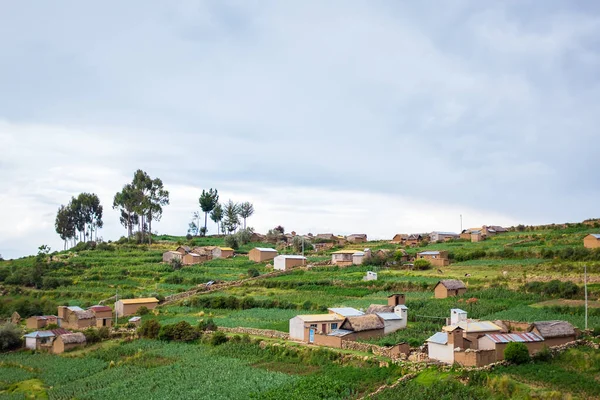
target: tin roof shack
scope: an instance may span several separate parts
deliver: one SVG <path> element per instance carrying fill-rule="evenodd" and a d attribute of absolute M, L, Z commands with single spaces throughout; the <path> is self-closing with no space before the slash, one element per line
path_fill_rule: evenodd
<path fill-rule="evenodd" d="M 340 251 L 333 252 L 332 255 L 332 259 L 331 263 L 334 265 L 343 266 L 349 266 L 353 264 L 353 256 L 356 252 L 356 250 L 338 250 Z"/>
<path fill-rule="evenodd" d="M 141 307 L 145 307 L 152 311 L 158 305 L 159 299 L 153 298 L 147 298 L 125 299 L 118 300 L 115 304 L 115 310 L 118 317 L 135 315 Z"/>
<path fill-rule="evenodd" d="M 329 314 L 299 315 L 289 320 L 289 334 L 291 339 L 297 340 L 309 343 L 314 342 L 314 334 L 321 333 L 327 334 L 338 329 L 341 324 L 344 320 L 344 317 L 331 313 Z"/>
<path fill-rule="evenodd" d="M 96 316 L 92 310 L 84 310 L 77 306 L 59 306 L 58 309 L 59 326 L 63 328 L 69 329 L 82 330 L 87 328 L 96 326 Z"/>
<path fill-rule="evenodd" d="M 448 256 L 448 251 L 425 251 L 417 254 L 417 259 L 424 259 L 430 262 L 432 266 L 439 267 L 448 266 L 450 263 Z"/>
<path fill-rule="evenodd" d="M 163 254 L 162 258 L 164 263 L 171 263 L 173 260 L 174 259 L 180 260 L 181 261 L 183 256 L 180 252 L 174 251 L 168 251 L 164 253 Z"/>
<path fill-rule="evenodd" d="M 583 240 L 584 246 L 586 248 L 594 249 L 595 248 L 600 248 L 600 234 L 590 234 L 586 236 L 585 236 Z"/>
<path fill-rule="evenodd" d="M 141 324 L 141 317 L 137 316 L 134 316 L 128 320 L 128 323 L 133 325 L 137 327 L 139 327 Z"/>
<path fill-rule="evenodd" d="M 435 298 L 444 298 L 463 295 L 462 294 L 466 293 L 467 289 L 465 285 L 462 281 L 458 280 L 440 280 L 434 288 L 434 292 Z"/>
<path fill-rule="evenodd" d="M 435 231 L 431 233 L 430 232 L 429 238 L 430 236 L 430 242 L 443 242 L 456 239 L 459 239 L 460 235 L 456 233 L 452 232 L 441 232 Z"/>
<path fill-rule="evenodd" d="M 112 327 L 112 319 L 113 319 L 111 307 L 99 305 L 88 307 L 94 314 L 96 318 L 96 327 Z"/>
<path fill-rule="evenodd" d="M 348 242 L 353 243 L 363 243 L 367 242 L 367 235 L 365 234 L 352 234 L 348 236 L 347 235 L 346 239 Z"/>
<path fill-rule="evenodd" d="M 274 270 L 278 270 L 285 271 L 289 270 L 292 268 L 305 265 L 306 263 L 306 257 L 299 255 L 280 255 L 274 258 Z"/>
<path fill-rule="evenodd" d="M 58 325 L 58 316 L 33 316 L 26 319 L 26 329 L 40 329 L 45 327 L 49 325 Z"/>
<path fill-rule="evenodd" d="M 25 341 L 25 345 L 27 349 L 34 350 L 51 351 L 53 342 L 57 336 L 61 334 L 69 333 L 71 332 L 65 329 L 59 328 L 59 329 L 39 331 L 35 331 L 24 335 Z"/>
<path fill-rule="evenodd" d="M 256 247 L 249 251 L 248 255 L 250 261 L 259 262 L 263 262 L 273 260 L 278 254 L 277 250 L 272 248 L 264 248 Z"/>
<path fill-rule="evenodd" d="M 212 258 L 230 258 L 234 256 L 234 249 L 227 247 L 216 247 L 212 252 Z"/>
<path fill-rule="evenodd" d="M 75 333 L 71 333 L 59 335 L 54 341 L 52 347 L 53 353 L 58 354 L 75 349 L 75 348 L 82 347 L 86 345 L 86 338 L 84 334 L 80 332 Z"/>
<path fill-rule="evenodd" d="M 334 334 L 342 336 L 343 340 L 351 340 L 375 338 L 381 337 L 385 335 L 385 325 L 383 320 L 378 316 L 374 314 L 369 314 L 357 316 L 347 317 L 340 327 L 339 332 L 331 332 Z"/>
<path fill-rule="evenodd" d="M 540 336 L 534 333 L 496 333 L 492 334 L 486 334 L 478 339 L 478 349 L 483 350 L 495 350 L 495 360 L 498 361 L 504 360 L 504 351 L 508 343 L 513 342 L 517 342 L 525 344 L 529 350 L 529 354 L 532 355 L 538 352 L 545 346 L 544 339 Z"/>
<path fill-rule="evenodd" d="M 544 339 L 546 345 L 549 347 L 560 345 L 574 341 L 577 337 L 577 332 L 573 325 L 566 321 L 554 320 L 550 321 L 541 321 L 532 323 L 526 331 L 534 333 L 540 336 Z"/>

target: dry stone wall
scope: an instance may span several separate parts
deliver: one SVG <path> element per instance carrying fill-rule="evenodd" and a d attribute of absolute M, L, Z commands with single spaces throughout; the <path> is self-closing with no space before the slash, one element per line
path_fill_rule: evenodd
<path fill-rule="evenodd" d="M 274 330 L 260 329 L 240 327 L 233 328 L 227 327 L 218 327 L 218 330 L 229 333 L 244 334 L 267 337 L 270 338 L 275 338 L 285 340 L 289 340 L 289 334 L 284 332 Z"/>

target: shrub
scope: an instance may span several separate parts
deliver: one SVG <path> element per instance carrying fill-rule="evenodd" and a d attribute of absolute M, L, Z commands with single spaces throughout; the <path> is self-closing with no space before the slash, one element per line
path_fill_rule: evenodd
<path fill-rule="evenodd" d="M 260 273 L 256 268 L 251 268 L 247 270 L 249 278 L 250 277 L 257 277 L 261 274 Z"/>
<path fill-rule="evenodd" d="M 215 331 L 212 335 L 209 342 L 211 345 L 216 346 L 226 343 L 228 340 L 227 336 L 223 332 L 219 331 Z"/>
<path fill-rule="evenodd" d="M 88 344 L 92 344 L 100 342 L 102 339 L 100 335 L 99 334 L 98 330 L 92 328 L 88 328 L 83 332 L 86 338 L 86 343 Z"/>
<path fill-rule="evenodd" d="M 165 325 L 161 327 L 158 335 L 158 339 L 162 340 L 173 341 L 177 341 L 188 342 L 196 340 L 200 336 L 199 331 L 195 329 L 186 321 L 181 321 L 177 323 L 169 325 Z"/>
<path fill-rule="evenodd" d="M 250 243 L 252 236 L 253 232 L 252 228 L 245 228 L 247 229 L 242 229 L 238 231 L 235 235 L 237 239 L 239 245 L 244 245 L 248 243 Z"/>
<path fill-rule="evenodd" d="M 529 352 L 527 346 L 523 343 L 515 342 L 511 342 L 507 344 L 507 345 L 504 351 L 504 358 L 509 362 L 516 364 L 522 364 L 526 363 L 530 361 L 530 357 Z"/>
<path fill-rule="evenodd" d="M 544 345 L 542 349 L 533 356 L 533 359 L 536 361 L 549 362 L 552 358 L 552 354 L 548 346 Z"/>
<path fill-rule="evenodd" d="M 100 242 L 102 243 L 97 244 L 96 248 L 97 250 L 108 251 L 115 251 L 115 247 L 105 242 Z"/>
<path fill-rule="evenodd" d="M 158 338 L 161 327 L 160 323 L 156 319 L 151 319 L 143 322 L 138 331 L 138 335 L 143 338 L 154 339 Z"/>
<path fill-rule="evenodd" d="M 110 335 L 110 329 L 106 326 L 104 326 L 98 329 L 98 335 L 99 335 L 101 339 L 108 339 Z"/>
<path fill-rule="evenodd" d="M 150 311 L 147 307 L 143 306 L 139 308 L 138 307 L 137 314 L 141 316 L 148 315 Z"/>
<path fill-rule="evenodd" d="M 216 331 L 217 327 L 213 320 L 209 318 L 210 319 L 202 320 L 198 323 L 197 329 L 200 331 Z"/>
<path fill-rule="evenodd" d="M 179 270 L 181 269 L 183 265 L 181 260 L 177 258 L 173 258 L 170 263 L 173 270 Z"/>
<path fill-rule="evenodd" d="M 20 329 L 16 325 L 9 323 L 0 326 L 0 352 L 3 352 L 15 349 L 21 346 L 22 342 Z"/>
<path fill-rule="evenodd" d="M 186 236 L 187 241 L 188 240 L 191 240 L 193 237 L 189 232 Z"/>
<path fill-rule="evenodd" d="M 414 268 L 417 270 L 426 270 L 431 268 L 431 263 L 429 260 L 423 259 L 419 259 L 414 262 Z"/>
<path fill-rule="evenodd" d="M 226 246 L 231 248 L 233 249 L 237 249 L 239 248 L 239 244 L 238 239 L 235 235 L 230 235 L 226 237 L 225 236 L 224 242 Z"/>

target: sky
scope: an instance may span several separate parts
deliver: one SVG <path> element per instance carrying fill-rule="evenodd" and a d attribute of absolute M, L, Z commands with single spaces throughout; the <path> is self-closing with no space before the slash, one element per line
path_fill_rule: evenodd
<path fill-rule="evenodd" d="M 512 0 L 494 2 L 460 0 L 436 1 L 164 1 L 147 0 L 87 2 L 60 0 L 49 2 L 0 0 L 0 254 L 7 259 L 36 253 L 42 243 L 61 250 L 63 245 L 53 226 L 57 208 L 81 192 L 97 193 L 104 207 L 104 227 L 99 234 L 106 241 L 126 234 L 112 205 L 114 194 L 130 181 L 136 168 L 162 180 L 171 197 L 161 221 L 152 225 L 159 233 L 185 235 L 202 189 L 218 188 L 221 200 L 251 201 L 256 211 L 247 224 L 262 233 L 278 225 L 300 233 L 365 233 L 374 239 L 389 239 L 396 233 L 460 230 L 460 215 L 463 227 L 571 222 L 600 216 L 597 167 L 600 109 L 600 3 L 594 1 Z M 209 220 L 209 235 L 217 227 Z"/>

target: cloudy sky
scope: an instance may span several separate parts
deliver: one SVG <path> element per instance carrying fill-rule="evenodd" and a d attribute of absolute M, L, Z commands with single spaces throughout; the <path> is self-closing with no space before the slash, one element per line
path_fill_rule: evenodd
<path fill-rule="evenodd" d="M 390 238 L 394 233 L 439 230 L 459 231 L 461 213 L 464 226 L 575 221 L 600 216 L 597 166 L 600 111 L 600 3 L 593 1 L 522 0 L 493 2 L 459 0 L 437 1 L 101 1 L 0 1 L 0 253 L 6 258 L 34 253 L 40 244 L 63 248 L 53 224 L 57 208 L 82 191 L 98 193 L 105 208 L 105 227 L 100 234 L 106 241 L 126 234 L 111 206 L 113 196 L 139 168 L 163 180 L 172 197 L 161 222 L 152 226 L 161 233 L 184 234 L 202 188 L 218 187 L 222 200 L 252 201 L 257 211 L 248 223 L 261 233 L 278 224 L 298 232 L 366 233 L 373 238 Z"/>

